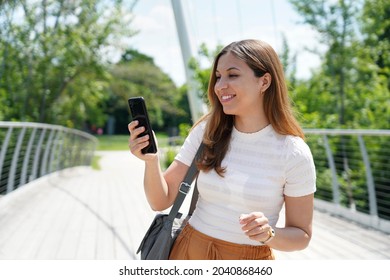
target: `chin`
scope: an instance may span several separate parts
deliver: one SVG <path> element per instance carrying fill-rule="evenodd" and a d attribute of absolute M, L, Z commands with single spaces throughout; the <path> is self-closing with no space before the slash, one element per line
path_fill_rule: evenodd
<path fill-rule="evenodd" d="M 235 115 L 234 111 L 230 109 L 230 110 L 226 108 L 223 108 L 223 112 L 227 115 Z"/>

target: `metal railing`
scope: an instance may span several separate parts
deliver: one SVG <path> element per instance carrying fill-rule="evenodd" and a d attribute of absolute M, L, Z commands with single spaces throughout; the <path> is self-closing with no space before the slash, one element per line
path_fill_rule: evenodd
<path fill-rule="evenodd" d="M 87 133 L 78 130 L 66 128 L 61 126 L 38 123 L 18 122 L 0 122 L 0 195 L 6 194 L 23 185 L 47 174 L 67 168 L 77 166 L 90 165 L 92 160 L 97 143 L 97 139 L 93 136 Z"/>
<path fill-rule="evenodd" d="M 316 167 L 317 177 L 316 208 L 383 231 L 390 233 L 390 130 L 371 130 L 305 129 L 306 140 L 312 151 Z M 50 173 L 69 167 L 91 164 L 97 141 L 92 135 L 77 130 L 65 128 L 61 126 L 34 123 L 0 122 L 0 195 L 5 194 L 33 180 Z"/>
<path fill-rule="evenodd" d="M 316 208 L 324 210 L 368 226 L 390 233 L 390 130 L 315 129 L 305 129 L 306 140 L 312 151 L 316 167 L 317 177 Z"/>

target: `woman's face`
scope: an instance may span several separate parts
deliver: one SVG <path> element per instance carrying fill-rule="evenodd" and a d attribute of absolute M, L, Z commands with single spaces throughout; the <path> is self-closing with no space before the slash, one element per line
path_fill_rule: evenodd
<path fill-rule="evenodd" d="M 226 53 L 219 58 L 216 69 L 216 82 L 214 88 L 215 93 L 223 107 L 224 113 L 230 115 L 256 117 L 263 111 L 263 96 L 261 93 L 263 82 L 263 77 L 256 77 L 252 69 L 247 64 L 230 53 Z"/>

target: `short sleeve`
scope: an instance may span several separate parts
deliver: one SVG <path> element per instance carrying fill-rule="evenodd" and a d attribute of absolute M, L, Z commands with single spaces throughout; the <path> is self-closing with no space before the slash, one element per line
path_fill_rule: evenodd
<path fill-rule="evenodd" d="M 303 196 L 311 194 L 316 191 L 316 174 L 314 162 L 312 154 L 309 147 L 301 138 L 297 137 L 292 137 L 287 145 L 287 158 L 285 174 L 286 181 L 285 183 L 284 194 L 288 196 L 295 197 Z"/>
<path fill-rule="evenodd" d="M 192 129 L 186 139 L 184 143 L 180 149 L 178 154 L 176 155 L 175 160 L 177 160 L 183 163 L 188 166 L 190 166 L 200 145 L 202 141 L 205 127 L 205 122 L 201 122 Z"/>

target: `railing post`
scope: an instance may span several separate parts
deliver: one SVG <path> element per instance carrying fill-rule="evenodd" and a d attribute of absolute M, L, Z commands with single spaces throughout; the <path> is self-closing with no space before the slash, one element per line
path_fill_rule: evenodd
<path fill-rule="evenodd" d="M 369 199 L 370 215 L 374 217 L 378 217 L 377 203 L 376 198 L 375 187 L 374 180 L 372 174 L 370 161 L 362 135 L 358 135 L 358 140 L 363 160 L 365 167 L 366 176 L 368 192 Z"/>
<path fill-rule="evenodd" d="M 335 167 L 333 155 L 329 144 L 328 139 L 326 134 L 323 135 L 324 144 L 326 151 L 329 167 L 331 171 L 332 177 L 332 184 L 333 202 L 337 205 L 341 204 L 340 203 L 340 197 L 339 186 L 337 176 L 336 167 Z"/>
<path fill-rule="evenodd" d="M 70 145 L 72 146 L 68 149 L 71 151 L 70 156 L 70 166 L 73 166 L 76 161 L 78 151 L 77 148 L 77 135 L 73 134 L 70 138 L 71 138 Z"/>
<path fill-rule="evenodd" d="M 4 141 L 1 148 L 0 157 L 0 181 L 1 183 L 2 171 L 4 163 L 5 156 L 8 146 L 10 138 L 12 134 L 13 128 L 11 127 L 9 127 L 7 131 L 7 133 Z"/>
<path fill-rule="evenodd" d="M 53 173 L 51 172 L 56 171 L 53 167 L 54 161 L 55 156 L 58 145 L 58 141 L 60 133 L 61 135 L 61 130 L 58 130 L 54 139 L 53 144 L 52 150 L 50 154 L 49 167 L 49 173 Z"/>
<path fill-rule="evenodd" d="M 64 132 L 60 132 L 64 135 L 59 139 L 61 139 L 59 143 L 60 143 L 59 146 L 58 153 L 57 166 L 57 170 L 59 170 L 63 168 L 63 164 L 62 166 L 63 160 L 63 150 L 65 134 Z"/>
<path fill-rule="evenodd" d="M 33 170 L 31 176 L 31 180 L 29 180 L 29 181 L 33 180 L 37 178 L 38 170 L 39 159 L 41 150 L 41 148 L 46 132 L 46 128 L 43 128 L 37 145 L 34 158 L 33 166 Z"/>
<path fill-rule="evenodd" d="M 55 131 L 54 129 L 51 129 L 50 132 L 47 142 L 46 142 L 44 154 L 42 160 L 40 174 L 40 176 L 43 176 L 47 174 L 47 170 L 49 151 L 50 153 L 51 145 L 53 140 L 53 136 Z"/>
<path fill-rule="evenodd" d="M 19 134 L 16 146 L 14 152 L 13 156 L 10 170 L 9 175 L 7 187 L 7 193 L 9 193 L 14 190 L 14 186 L 15 184 L 14 179 L 15 181 L 15 175 L 17 167 L 17 164 L 19 157 L 20 150 L 22 145 L 26 129 L 24 126 Z"/>
<path fill-rule="evenodd" d="M 28 167 L 31 153 L 34 141 L 35 141 L 35 137 L 37 129 L 35 126 L 30 136 L 23 163 L 22 171 L 21 175 L 20 186 L 26 184 L 27 180 Z"/>

